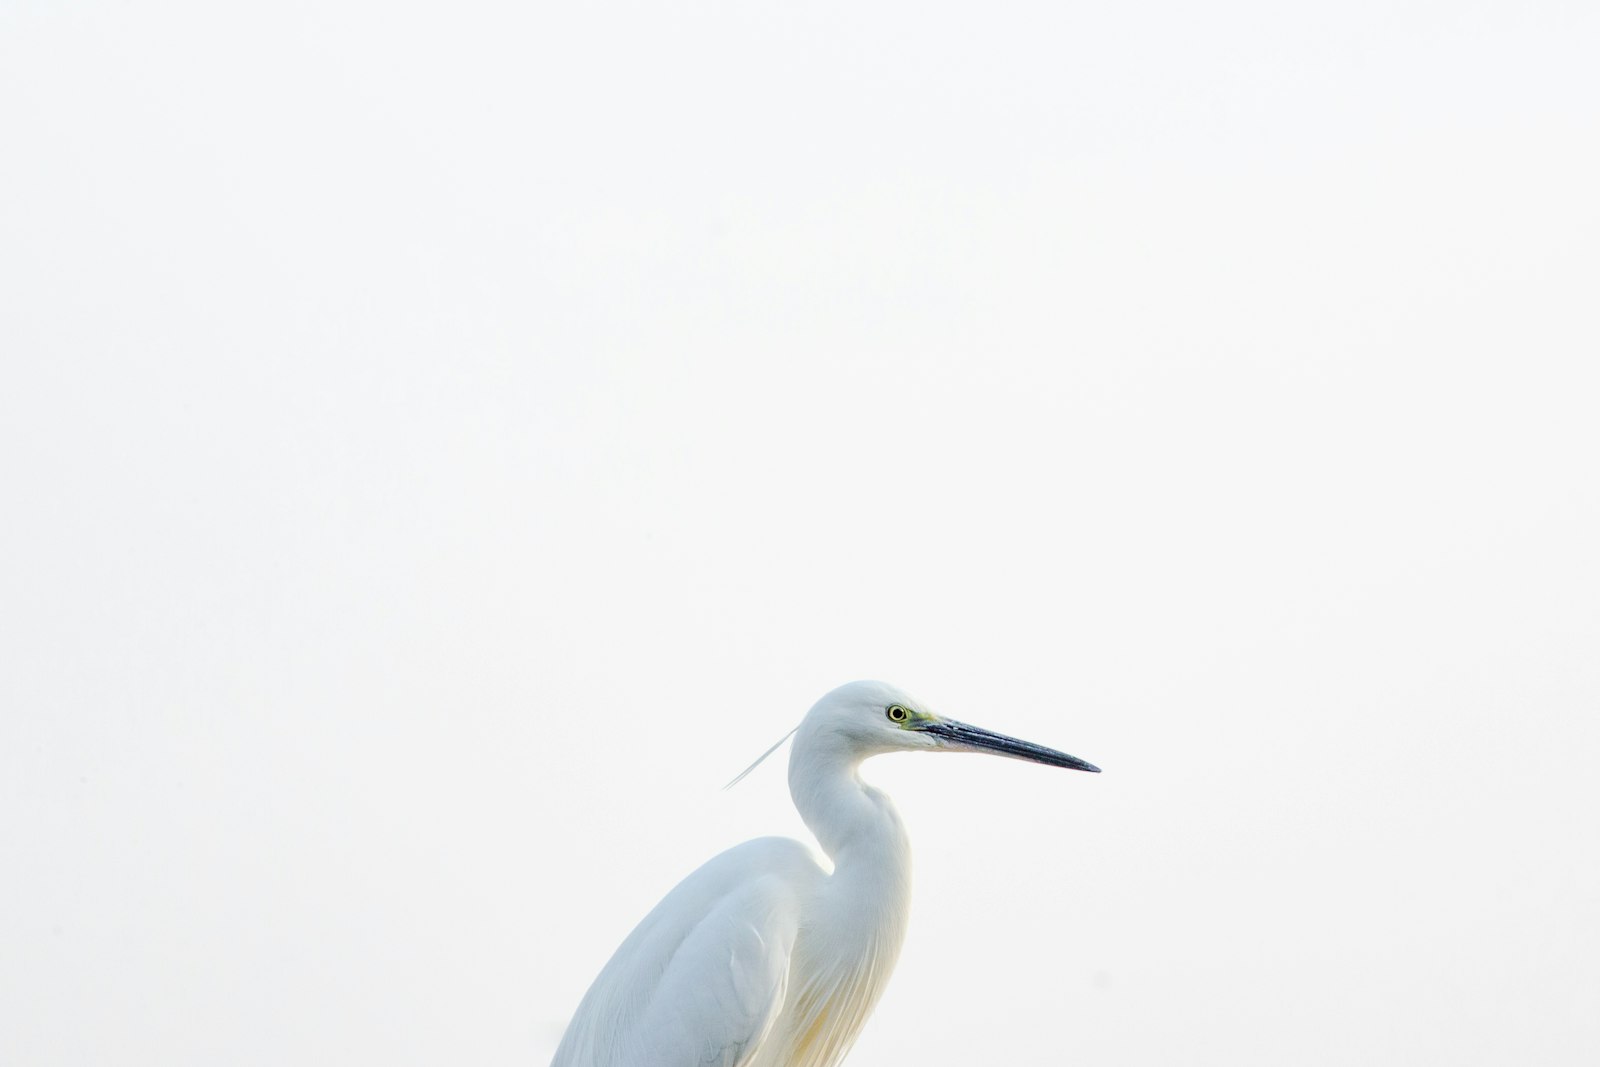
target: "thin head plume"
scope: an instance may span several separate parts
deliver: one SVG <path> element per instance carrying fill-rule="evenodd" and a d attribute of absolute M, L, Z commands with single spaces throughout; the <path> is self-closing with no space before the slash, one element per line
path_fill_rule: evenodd
<path fill-rule="evenodd" d="M 767 758 L 787 741 L 798 730 L 798 726 L 788 732 L 759 757 L 748 767 L 723 787 L 724 791 L 729 790 L 740 782 Z"/>

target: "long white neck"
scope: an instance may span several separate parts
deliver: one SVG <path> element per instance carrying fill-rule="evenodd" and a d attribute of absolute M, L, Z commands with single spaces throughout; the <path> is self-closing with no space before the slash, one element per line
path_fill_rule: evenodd
<path fill-rule="evenodd" d="M 871 960 L 873 1000 L 892 968 L 905 933 L 910 894 L 911 862 L 909 844 L 901 818 L 886 795 L 861 780 L 858 772 L 863 757 L 859 750 L 833 734 L 800 729 L 789 763 L 789 786 L 797 810 L 835 866 L 824 893 L 826 906 L 819 908 L 815 918 L 828 936 L 822 940 L 841 960 Z"/>
<path fill-rule="evenodd" d="M 908 868 L 909 846 L 900 817 L 886 795 L 861 780 L 859 773 L 862 756 L 841 740 L 800 730 L 789 763 L 788 778 L 791 795 L 798 812 L 836 868 L 854 867 L 864 860 L 868 866 L 882 866 L 888 859 Z"/>
<path fill-rule="evenodd" d="M 798 729 L 789 763 L 789 786 L 796 808 L 835 867 L 808 902 L 793 952 L 789 974 L 800 978 L 787 992 L 784 1010 L 772 1037 L 750 1067 L 836 1067 L 850 1048 L 889 980 L 905 934 L 910 892 L 910 850 L 901 820 L 886 796 L 859 779 L 863 749 L 810 717 Z"/>

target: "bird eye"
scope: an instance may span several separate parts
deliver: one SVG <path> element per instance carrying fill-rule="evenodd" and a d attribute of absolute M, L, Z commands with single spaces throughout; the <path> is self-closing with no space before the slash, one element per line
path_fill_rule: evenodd
<path fill-rule="evenodd" d="M 887 707 L 887 717 L 892 721 L 898 723 L 902 723 L 908 720 L 909 716 L 908 710 L 902 706 L 897 704 Z"/>

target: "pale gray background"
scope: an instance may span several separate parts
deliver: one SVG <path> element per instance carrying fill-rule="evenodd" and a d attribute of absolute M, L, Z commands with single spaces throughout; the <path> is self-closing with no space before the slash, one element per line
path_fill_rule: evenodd
<path fill-rule="evenodd" d="M 868 769 L 901 802 L 917 847 L 917 898 L 902 966 L 851 1064 L 1591 1064 L 1600 1060 L 1600 520 L 1596 294 L 1600 292 L 1600 24 L 1593 3 L 1089 4 L 49 4 L 0 7 L 0 478 L 0 1062 L 9 1065 L 543 1064 L 587 983 L 634 921 L 689 868 L 744 836 L 797 830 L 776 759 L 728 795 L 717 791 L 833 684 L 867 675 L 895 681 L 945 711 L 1103 764 L 1098 778 L 979 758 L 888 757 Z"/>

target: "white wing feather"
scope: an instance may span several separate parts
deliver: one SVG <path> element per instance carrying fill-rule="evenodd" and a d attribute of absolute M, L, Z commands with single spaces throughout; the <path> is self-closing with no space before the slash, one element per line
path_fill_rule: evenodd
<path fill-rule="evenodd" d="M 735 847 L 710 860 L 675 887 L 622 943 L 583 999 L 552 1062 L 552 1067 L 744 1067 L 759 1050 L 783 1008 L 791 956 L 803 903 L 826 877 L 807 849 L 796 840 L 764 837 Z"/>

